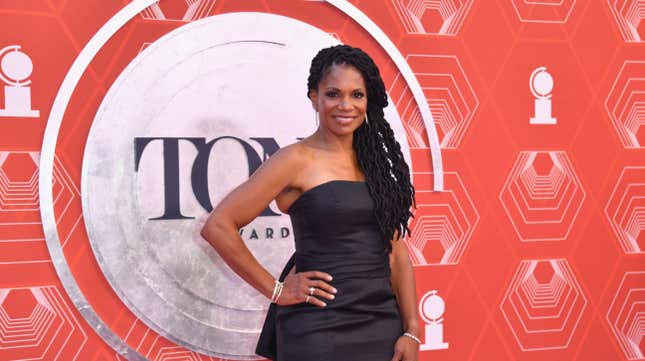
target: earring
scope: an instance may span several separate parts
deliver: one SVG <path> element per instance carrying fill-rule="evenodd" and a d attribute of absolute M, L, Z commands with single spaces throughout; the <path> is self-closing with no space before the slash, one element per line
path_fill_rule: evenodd
<path fill-rule="evenodd" d="M 314 115 L 314 119 L 316 126 L 316 128 L 319 124 L 319 115 L 318 111 L 315 110 Z"/>
<path fill-rule="evenodd" d="M 365 119 L 364 121 L 367 127 L 368 125 L 369 127 L 369 123 L 367 113 L 365 115 Z"/>

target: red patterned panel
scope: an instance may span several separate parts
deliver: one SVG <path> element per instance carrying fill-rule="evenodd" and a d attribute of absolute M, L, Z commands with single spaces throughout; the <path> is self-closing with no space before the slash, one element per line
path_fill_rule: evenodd
<path fill-rule="evenodd" d="M 155 333 L 133 315 L 109 286 L 93 258 L 81 214 L 80 178 L 86 134 L 106 91 L 128 63 L 148 45 L 186 23 L 222 13 L 241 11 L 267 12 L 304 21 L 370 52 L 379 63 L 389 94 L 401 117 L 412 156 L 412 170 L 418 205 L 410 224 L 413 233 L 405 240 L 413 260 L 419 302 L 431 299 L 427 306 L 430 318 L 419 317 L 425 347 L 419 360 L 643 360 L 645 352 L 643 309 L 645 284 L 644 233 L 645 133 L 644 1 L 620 0 L 591 1 L 465 0 L 350 0 L 389 36 L 413 70 L 430 105 L 444 155 L 445 192 L 434 194 L 427 134 L 408 85 L 387 55 L 370 35 L 339 10 L 323 1 L 291 0 L 161 0 L 131 20 L 105 45 L 82 78 L 65 115 L 54 161 L 53 190 L 57 224 L 67 263 L 92 306 L 116 335 L 149 360 L 219 360 L 176 345 Z M 39 118 L 0 117 L 0 360 L 125 360 L 100 339 L 78 313 L 57 282 L 44 239 L 38 206 L 38 165 L 45 123 L 63 78 L 84 45 L 102 24 L 131 0 L 0 0 L 0 48 L 18 44 L 33 63 L 31 105 L 40 112 Z M 532 72 L 543 65 L 555 81 L 550 99 L 555 125 L 530 125 L 537 104 L 528 84 Z M 5 103 L 4 81 L 0 81 L 0 109 Z"/>

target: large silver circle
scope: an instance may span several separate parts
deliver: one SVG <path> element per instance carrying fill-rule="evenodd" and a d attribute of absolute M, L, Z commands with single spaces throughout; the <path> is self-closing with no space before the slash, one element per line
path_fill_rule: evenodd
<path fill-rule="evenodd" d="M 163 213 L 164 180 L 161 141 L 153 142 L 143 152 L 135 173 L 134 139 L 145 137 L 184 137 L 203 138 L 207 141 L 223 136 L 232 136 L 247 141 L 261 157 L 264 149 L 249 139 L 256 137 L 273 138 L 282 147 L 314 131 L 312 109 L 304 93 L 310 59 L 321 48 L 337 43 L 336 39 L 319 29 L 289 18 L 261 13 L 233 13 L 210 18 L 183 26 L 153 43 L 125 69 L 107 93 L 92 124 L 85 151 L 82 175 L 83 213 L 91 245 L 102 271 L 123 302 L 149 327 L 176 343 L 206 354 L 228 358 L 255 358 L 254 349 L 269 301 L 237 277 L 198 234 L 207 213 L 193 195 L 189 175 L 197 152 L 194 146 L 185 141 L 179 144 L 179 164 L 181 213 L 196 219 L 151 220 Z M 214 146 L 208 166 L 209 192 L 213 206 L 237 184 L 245 180 L 249 172 L 244 153 L 235 141 L 221 141 Z M 281 239 L 245 238 L 246 244 L 265 267 L 276 276 L 293 249 L 293 239 L 290 235 Z M 245 228 L 258 230 L 291 228 L 288 216 L 259 217 Z M 409 152 L 400 120 L 395 110 L 389 106 L 386 113 L 408 160 Z"/>

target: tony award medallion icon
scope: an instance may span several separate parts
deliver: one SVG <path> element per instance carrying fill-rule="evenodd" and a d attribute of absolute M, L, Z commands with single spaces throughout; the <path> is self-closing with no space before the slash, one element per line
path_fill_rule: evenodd
<path fill-rule="evenodd" d="M 0 108 L 0 116 L 9 117 L 30 117 L 35 118 L 39 117 L 39 110 L 31 110 L 31 89 L 29 86 L 32 81 L 27 78 L 32 74 L 33 68 L 33 64 L 29 56 L 19 50 L 21 46 L 15 45 L 11 45 L 0 50 L 0 79 L 5 83 L 4 90 L 4 108 Z"/>
<path fill-rule="evenodd" d="M 425 342 L 420 345 L 420 351 L 448 349 L 449 344 L 443 341 L 443 321 L 442 316 L 445 310 L 445 301 L 438 295 L 436 290 L 431 290 L 422 297 L 419 306 L 419 311 L 423 320 L 426 322 L 425 329 Z"/>
<path fill-rule="evenodd" d="M 530 124 L 534 124 L 551 125 L 556 124 L 556 118 L 552 118 L 552 103 L 551 101 L 553 85 L 553 77 L 546 71 L 546 67 L 537 67 L 532 73 L 530 77 L 529 84 L 530 89 L 535 98 L 534 103 L 534 117 L 530 118 Z"/>

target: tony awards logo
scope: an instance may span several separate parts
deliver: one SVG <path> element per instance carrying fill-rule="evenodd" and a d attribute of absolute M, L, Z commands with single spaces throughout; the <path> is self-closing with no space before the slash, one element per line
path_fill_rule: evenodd
<path fill-rule="evenodd" d="M 15 45 L 11 45 L 0 50 L 0 79 L 5 83 L 4 90 L 4 95 L 5 101 L 4 108 L 0 108 L 0 116 L 11 117 L 39 117 L 39 110 L 31 110 L 31 89 L 28 85 L 32 82 L 28 78 L 31 74 L 33 70 L 33 65 L 31 59 L 24 53 L 19 50 L 21 46 Z"/>
<path fill-rule="evenodd" d="M 421 300 L 419 306 L 419 311 L 423 319 L 426 323 L 425 328 L 425 342 L 419 346 L 421 351 L 432 350 L 448 349 L 449 344 L 443 341 L 443 320 L 442 316 L 445 310 L 445 304 L 443 299 L 438 295 L 436 290 L 431 290 L 424 295 Z"/>
<path fill-rule="evenodd" d="M 556 124 L 556 118 L 551 117 L 552 111 L 551 92 L 553 88 L 553 77 L 546 71 L 546 67 L 537 67 L 532 73 L 530 77 L 529 84 L 530 89 L 535 98 L 534 104 L 534 116 L 530 120 L 530 124 L 543 124 L 547 125 Z"/>

